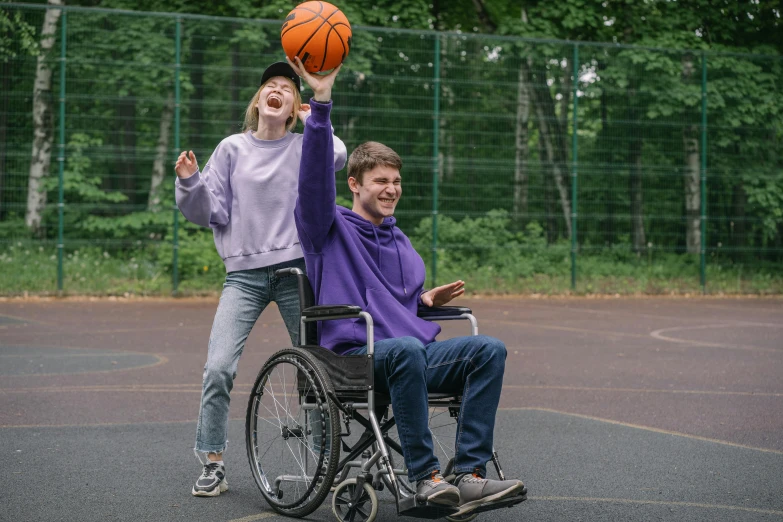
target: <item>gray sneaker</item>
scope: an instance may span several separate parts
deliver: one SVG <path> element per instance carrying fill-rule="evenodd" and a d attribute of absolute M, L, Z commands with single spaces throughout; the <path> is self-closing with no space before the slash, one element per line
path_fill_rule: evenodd
<path fill-rule="evenodd" d="M 446 481 L 438 471 L 432 473 L 431 477 L 423 479 L 418 481 L 416 487 L 416 494 L 418 499 L 427 501 L 436 504 L 451 506 L 458 506 L 460 503 L 460 492 L 458 488 Z"/>
<path fill-rule="evenodd" d="M 203 471 L 192 490 L 192 495 L 197 496 L 217 496 L 228 489 L 224 465 L 213 462 L 208 462 L 204 467 Z"/>
<path fill-rule="evenodd" d="M 455 481 L 455 485 L 459 490 L 461 500 L 459 506 L 459 511 L 450 516 L 460 516 L 469 513 L 484 504 L 507 499 L 514 496 L 527 494 L 524 484 L 518 480 L 494 480 L 482 478 L 475 474 L 465 474 L 457 477 Z"/>

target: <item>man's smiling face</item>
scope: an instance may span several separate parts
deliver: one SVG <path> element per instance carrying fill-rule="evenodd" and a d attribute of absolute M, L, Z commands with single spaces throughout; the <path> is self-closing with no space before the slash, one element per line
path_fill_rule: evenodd
<path fill-rule="evenodd" d="M 402 192 L 400 171 L 391 167 L 380 165 L 362 175 L 362 182 L 360 183 L 353 177 L 349 178 L 349 186 L 354 196 L 352 210 L 374 224 L 380 225 L 385 217 L 392 217 Z"/>

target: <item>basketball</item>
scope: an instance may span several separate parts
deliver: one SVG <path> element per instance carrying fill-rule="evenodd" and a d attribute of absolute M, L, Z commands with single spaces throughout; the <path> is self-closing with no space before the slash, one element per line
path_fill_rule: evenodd
<path fill-rule="evenodd" d="M 311 72 L 329 71 L 342 63 L 348 54 L 351 46 L 352 33 L 349 21 L 339 9 L 330 3 L 319 1 L 308 1 L 299 5 L 290 12 L 283 23 L 281 31 L 281 41 L 285 54 L 293 60 L 295 56 L 299 57 L 303 64 L 306 71 Z"/>

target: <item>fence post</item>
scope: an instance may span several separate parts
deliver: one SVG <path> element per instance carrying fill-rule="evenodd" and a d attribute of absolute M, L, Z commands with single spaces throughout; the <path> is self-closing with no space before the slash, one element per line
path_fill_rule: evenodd
<path fill-rule="evenodd" d="M 64 220 L 64 173 L 65 151 L 65 130 L 66 58 L 67 12 L 64 8 L 61 15 L 61 41 L 60 64 L 59 120 L 58 124 L 59 130 L 58 159 L 58 230 L 57 253 L 57 294 L 62 296 L 63 290 Z"/>
<path fill-rule="evenodd" d="M 701 197 L 700 208 L 700 282 L 702 295 L 706 293 L 706 183 L 707 155 L 707 58 L 706 53 L 702 50 L 702 81 L 701 90 L 702 100 L 701 148 L 701 188 L 700 193 Z"/>
<path fill-rule="evenodd" d="M 175 118 L 174 129 L 174 156 L 178 154 L 180 147 L 180 87 L 181 57 L 181 19 L 179 16 L 176 20 L 175 51 L 175 77 L 174 81 L 175 91 L 175 110 L 174 114 Z M 179 211 L 175 201 L 173 208 L 173 234 L 172 257 L 172 294 L 176 296 L 178 289 L 178 230 L 179 226 L 178 221 Z"/>
<path fill-rule="evenodd" d="M 571 217 L 572 221 L 571 250 L 571 289 L 576 290 L 577 254 L 578 245 L 577 236 L 577 196 L 578 180 L 577 176 L 578 158 L 578 139 L 577 135 L 578 125 L 578 111 L 579 49 L 577 44 L 574 44 L 573 53 L 573 105 L 572 128 L 572 208 Z"/>
<path fill-rule="evenodd" d="M 434 90 L 433 141 L 432 192 L 433 190 L 432 203 L 432 244 L 431 248 L 432 256 L 432 287 L 437 286 L 437 256 L 438 228 L 437 224 L 438 212 L 439 150 L 439 119 L 440 69 L 440 35 L 436 34 L 435 38 L 434 57 L 434 77 L 433 82 Z"/>

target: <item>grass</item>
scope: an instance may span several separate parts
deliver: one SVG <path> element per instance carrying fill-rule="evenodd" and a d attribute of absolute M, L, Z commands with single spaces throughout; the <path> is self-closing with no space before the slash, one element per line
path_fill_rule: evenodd
<path fill-rule="evenodd" d="M 459 279 L 465 280 L 468 293 L 483 294 L 602 295 L 684 295 L 701 293 L 698 264 L 691 258 L 672 254 L 655 259 L 619 260 L 599 255 L 584 255 L 579 258 L 576 290 L 571 289 L 570 263 L 567 258 L 557 259 L 531 273 L 530 266 L 535 262 L 522 256 L 513 263 L 521 269 L 496 270 L 493 266 L 470 267 L 467 271 L 449 267 L 447 260 L 438 268 L 438 283 L 442 284 Z M 172 294 L 171 250 L 160 244 L 118 254 L 93 247 L 66 252 L 63 261 L 63 295 L 128 296 L 168 296 Z M 35 243 L 18 241 L 0 252 L 0 296 L 35 295 L 57 295 L 57 253 L 53 247 L 44 247 Z M 743 266 L 731 266 L 714 262 L 706 266 L 707 293 L 714 295 L 783 295 L 783 273 Z M 198 255 L 188 255 L 187 250 L 182 248 L 178 290 L 179 295 L 215 295 L 220 293 L 226 270 L 212 248 L 211 253 L 205 254 L 201 248 Z"/>

